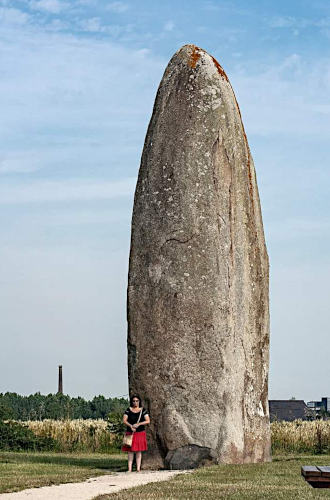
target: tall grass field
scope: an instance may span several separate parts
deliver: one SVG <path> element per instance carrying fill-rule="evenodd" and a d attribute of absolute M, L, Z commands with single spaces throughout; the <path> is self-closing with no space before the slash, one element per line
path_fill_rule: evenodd
<path fill-rule="evenodd" d="M 108 426 L 108 422 L 102 419 L 92 420 L 74 419 L 76 420 L 55 420 L 29 421 L 22 423 L 26 426 L 37 436 L 51 438 L 56 442 L 56 451 L 65 452 L 75 451 L 78 452 L 101 452 L 99 453 L 118 451 L 118 440 L 117 436 L 109 431 Z"/>
<path fill-rule="evenodd" d="M 24 423 L 36 436 L 55 439 L 57 451 L 66 452 L 72 451 L 91 452 L 111 452 L 118 448 L 118 436 L 110 432 L 107 421 L 101 419 L 97 420 L 55 420 L 29 421 Z M 315 421 L 305 421 L 297 420 L 293 422 L 275 422 L 271 424 L 272 446 L 273 453 L 330 453 L 330 421 L 319 420 Z"/>
<path fill-rule="evenodd" d="M 312 453 L 321 454 L 330 452 L 330 420 L 322 420 L 308 421 L 296 420 L 292 422 L 273 422 L 271 426 L 272 448 L 273 452 L 286 453 L 286 452 L 301 453 Z"/>

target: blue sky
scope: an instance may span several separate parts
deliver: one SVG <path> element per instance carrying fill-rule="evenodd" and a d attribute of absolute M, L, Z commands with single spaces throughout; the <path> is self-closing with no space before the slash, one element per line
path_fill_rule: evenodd
<path fill-rule="evenodd" d="M 40 390 L 44 393 L 56 391 L 57 364 L 63 364 L 65 392 L 89 397 L 96 394 L 119 395 L 127 393 L 126 354 L 126 284 L 132 202 L 142 147 L 157 88 L 168 60 L 181 45 L 194 42 L 214 55 L 226 70 L 237 96 L 256 168 L 271 266 L 271 356 L 270 397 L 278 399 L 293 396 L 307 400 L 330 395 L 328 362 L 330 349 L 328 296 L 329 260 L 330 48 L 330 5 L 328 1 L 171 1 L 26 0 L 18 1 L 0 0 L 0 215 L 1 223 L 0 242 L 0 326 L 3 338 L 0 356 L 0 391 L 10 390 L 26 394 Z"/>

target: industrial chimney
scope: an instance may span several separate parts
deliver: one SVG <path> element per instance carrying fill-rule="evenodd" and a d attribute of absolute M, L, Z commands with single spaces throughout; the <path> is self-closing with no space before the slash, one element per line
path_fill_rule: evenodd
<path fill-rule="evenodd" d="M 62 369 L 62 365 L 59 365 L 58 378 L 58 392 L 59 394 L 63 394 L 63 386 Z"/>

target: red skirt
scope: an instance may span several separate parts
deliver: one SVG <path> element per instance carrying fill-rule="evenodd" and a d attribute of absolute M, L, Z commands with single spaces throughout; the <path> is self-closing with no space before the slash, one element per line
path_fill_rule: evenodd
<path fill-rule="evenodd" d="M 146 451 L 147 449 L 146 431 L 142 431 L 140 432 L 134 432 L 133 435 L 133 440 L 131 448 L 125 445 L 122 446 L 122 451 L 127 452 L 131 452 Z M 130 435 L 133 433 L 129 432 L 126 432 L 126 435 Z"/>

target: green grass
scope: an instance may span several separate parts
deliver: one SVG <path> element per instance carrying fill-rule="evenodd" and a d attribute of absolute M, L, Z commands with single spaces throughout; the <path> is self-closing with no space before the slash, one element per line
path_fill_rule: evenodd
<path fill-rule="evenodd" d="M 118 454 L 114 455 L 99 454 L 57 453 L 45 452 L 41 453 L 31 452 L 27 453 L 23 452 L 0 452 L 0 493 L 17 491 L 28 488 L 71 482 L 79 482 L 91 477 L 118 471 L 123 471 L 127 469 L 127 456 Z"/>
<path fill-rule="evenodd" d="M 135 500 L 168 499 L 166 500 L 223 499 L 250 500 L 301 500 L 330 498 L 330 489 L 314 489 L 302 478 L 300 470 L 302 465 L 330 465 L 330 455 L 288 455 L 284 456 L 275 456 L 272 463 L 262 464 L 236 465 L 229 465 L 213 466 L 198 470 L 190 474 L 178 476 L 169 481 L 150 484 L 140 487 L 134 488 L 134 495 L 132 490 L 128 490 L 115 494 L 98 496 L 96 500 L 131 500 L 133 495 Z"/>
<path fill-rule="evenodd" d="M 330 498 L 330 489 L 314 489 L 309 486 L 300 475 L 300 469 L 302 465 L 330 465 L 330 455 L 275 455 L 272 463 L 243 465 L 225 465 L 208 467 L 197 470 L 190 474 L 178 476 L 170 481 L 150 484 L 140 487 L 134 488 L 134 500 L 164 499 L 170 500 L 221 499 L 252 500 L 301 500 Z M 103 454 L 83 454 L 73 453 L 67 454 L 46 452 L 42 453 L 0 452 L 0 493 L 15 491 L 27 488 L 70 482 L 82 481 L 90 477 L 126 470 L 127 466 L 127 459 L 126 454 L 109 455 Z M 99 496 L 98 500 L 111 500 L 115 499 L 124 500 L 132 499 L 132 490 L 127 490 L 116 494 Z"/>

